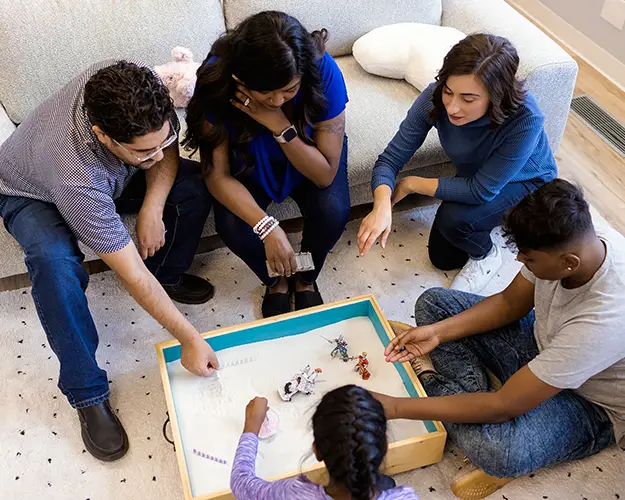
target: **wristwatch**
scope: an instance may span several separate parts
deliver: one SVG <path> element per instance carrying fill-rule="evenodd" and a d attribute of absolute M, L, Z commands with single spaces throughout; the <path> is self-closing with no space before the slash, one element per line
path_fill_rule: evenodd
<path fill-rule="evenodd" d="M 297 131 L 294 125 L 291 125 L 283 131 L 278 135 L 274 135 L 274 139 L 279 143 L 284 144 L 290 142 L 298 136 Z"/>

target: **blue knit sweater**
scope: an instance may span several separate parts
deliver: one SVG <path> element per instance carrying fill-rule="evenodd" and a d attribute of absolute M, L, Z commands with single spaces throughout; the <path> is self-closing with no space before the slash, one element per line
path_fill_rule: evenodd
<path fill-rule="evenodd" d="M 401 124 L 397 133 L 379 157 L 373 170 L 372 183 L 373 190 L 383 183 L 394 189 L 396 176 L 421 145 L 432 127 L 437 129 L 442 147 L 455 167 L 457 173 L 455 177 L 440 178 L 435 197 L 442 200 L 470 204 L 482 204 L 493 200 L 504 186 L 510 183 L 540 178 L 548 182 L 557 176 L 557 167 L 543 127 L 544 117 L 533 95 L 528 92 L 525 102 L 516 113 L 497 128 L 491 128 L 488 115 L 462 126 L 457 126 L 451 123 L 443 107 L 439 122 L 433 122 L 428 116 L 433 107 L 432 96 L 434 84 L 430 84 L 418 97 Z"/>

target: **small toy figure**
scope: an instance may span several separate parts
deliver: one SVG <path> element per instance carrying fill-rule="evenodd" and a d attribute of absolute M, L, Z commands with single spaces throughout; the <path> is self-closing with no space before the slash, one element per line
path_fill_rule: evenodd
<path fill-rule="evenodd" d="M 332 341 L 328 340 L 328 342 L 336 344 L 331 353 L 331 357 L 334 358 L 339 357 L 342 361 L 346 362 L 355 358 L 350 357 L 347 350 L 348 344 L 344 339 L 342 335 Z"/>
<path fill-rule="evenodd" d="M 316 377 L 323 371 L 319 368 L 311 369 L 310 365 L 308 365 L 293 376 L 293 378 L 283 386 L 281 386 L 278 390 L 280 397 L 285 401 L 290 401 L 293 395 L 299 392 L 309 395 L 314 393 Z"/>
<path fill-rule="evenodd" d="M 367 368 L 369 362 L 367 358 L 367 354 L 368 353 L 364 352 L 358 356 L 358 362 L 355 366 L 354 371 L 358 372 L 360 376 L 361 376 L 363 380 L 368 380 L 371 375 Z"/>

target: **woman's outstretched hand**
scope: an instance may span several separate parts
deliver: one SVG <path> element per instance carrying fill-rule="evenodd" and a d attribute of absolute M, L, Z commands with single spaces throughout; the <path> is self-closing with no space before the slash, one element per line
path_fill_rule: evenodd
<path fill-rule="evenodd" d="M 390 206 L 386 207 L 375 207 L 362 221 L 358 234 L 358 244 L 360 256 L 364 256 L 376 242 L 379 236 L 382 248 L 385 248 L 388 237 L 390 233 L 392 222 L 392 212 Z"/>

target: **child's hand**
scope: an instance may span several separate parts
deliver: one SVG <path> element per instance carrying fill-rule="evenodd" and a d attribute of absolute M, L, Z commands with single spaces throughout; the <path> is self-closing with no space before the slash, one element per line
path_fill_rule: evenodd
<path fill-rule="evenodd" d="M 250 432 L 258 435 L 261 427 L 265 419 L 268 408 L 268 400 L 263 397 L 256 397 L 247 404 L 246 411 L 246 418 L 243 432 Z"/>

